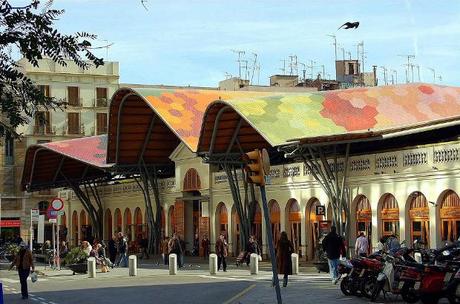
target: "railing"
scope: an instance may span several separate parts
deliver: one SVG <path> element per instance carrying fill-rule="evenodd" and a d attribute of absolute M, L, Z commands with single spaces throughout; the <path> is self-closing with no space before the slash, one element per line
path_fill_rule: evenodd
<path fill-rule="evenodd" d="M 66 98 L 65 101 L 66 101 L 68 106 L 75 107 L 81 107 L 83 103 L 83 98 L 79 98 L 75 99 Z"/>
<path fill-rule="evenodd" d="M 34 129 L 33 134 L 36 135 L 47 135 L 47 134 L 51 135 L 56 134 L 56 128 L 54 125 L 52 128 L 49 126 L 44 125 L 40 125 L 38 126 L 34 126 Z"/>
<path fill-rule="evenodd" d="M 107 98 L 96 98 L 95 101 L 95 107 L 107 107 L 108 105 L 108 103 Z"/>

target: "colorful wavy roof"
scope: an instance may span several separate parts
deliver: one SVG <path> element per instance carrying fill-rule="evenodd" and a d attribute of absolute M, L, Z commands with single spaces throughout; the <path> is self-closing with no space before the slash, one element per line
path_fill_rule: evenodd
<path fill-rule="evenodd" d="M 277 146 L 298 138 L 306 138 L 338 135 L 361 131 L 379 131 L 418 125 L 423 123 L 439 121 L 460 116 L 460 88 L 427 84 L 414 83 L 401 85 L 386 86 L 306 93 L 270 93 L 263 95 L 249 92 L 242 96 L 226 96 L 222 92 L 222 100 L 215 102 L 216 106 L 223 103 L 229 105 L 236 111 L 273 146 Z M 207 109 L 213 108 L 213 103 Z"/>
<path fill-rule="evenodd" d="M 94 136 L 60 141 L 45 143 L 37 145 L 73 159 L 100 168 L 107 168 L 113 165 L 106 163 L 107 143 L 107 135 L 101 135 L 97 136 Z"/>
<path fill-rule="evenodd" d="M 118 91 L 128 90 L 133 91 L 143 98 L 181 140 L 187 145 L 189 149 L 195 152 L 199 141 L 200 132 L 205 110 L 213 101 L 224 100 L 240 100 L 242 101 L 256 99 L 260 97 L 270 96 L 273 93 L 255 92 L 233 91 L 205 90 L 185 89 L 167 89 L 145 88 L 122 88 Z"/>

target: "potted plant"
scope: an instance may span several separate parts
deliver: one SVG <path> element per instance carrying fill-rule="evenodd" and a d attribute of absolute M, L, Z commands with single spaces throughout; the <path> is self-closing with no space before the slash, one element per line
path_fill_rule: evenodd
<path fill-rule="evenodd" d="M 75 247 L 68 252 L 64 259 L 64 260 L 66 267 L 67 267 L 73 271 L 73 274 L 78 273 L 86 273 L 87 271 L 87 256 L 85 252 L 79 247 Z"/>

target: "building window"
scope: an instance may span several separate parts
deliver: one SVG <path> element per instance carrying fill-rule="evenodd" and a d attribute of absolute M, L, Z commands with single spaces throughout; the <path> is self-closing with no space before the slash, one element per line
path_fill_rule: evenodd
<path fill-rule="evenodd" d="M 80 134 L 80 113 L 68 113 L 68 134 Z"/>
<path fill-rule="evenodd" d="M 50 114 L 48 111 L 44 112 L 45 111 L 40 111 L 35 113 L 35 119 L 34 134 L 49 134 L 51 133 Z"/>
<path fill-rule="evenodd" d="M 97 124 L 97 134 L 106 134 L 107 132 L 107 113 L 97 113 L 97 118 L 96 116 Z"/>
<path fill-rule="evenodd" d="M 5 134 L 5 165 L 14 165 L 14 139 L 9 132 Z"/>
<path fill-rule="evenodd" d="M 96 88 L 96 106 L 99 107 L 106 107 L 107 105 L 107 88 Z"/>
<path fill-rule="evenodd" d="M 77 87 L 69 87 L 71 86 L 67 87 L 68 93 L 68 104 L 72 106 L 80 106 L 79 93 L 79 88 Z"/>
<path fill-rule="evenodd" d="M 39 89 L 44 96 L 46 97 L 50 97 L 50 86 L 48 85 L 38 85 Z"/>
<path fill-rule="evenodd" d="M 354 63 L 348 63 L 348 67 L 349 73 L 347 74 L 352 75 L 353 75 L 355 74 L 354 69 Z"/>

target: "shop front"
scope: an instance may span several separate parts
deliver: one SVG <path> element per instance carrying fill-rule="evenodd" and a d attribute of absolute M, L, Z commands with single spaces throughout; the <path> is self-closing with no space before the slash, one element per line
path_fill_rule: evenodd
<path fill-rule="evenodd" d="M 356 229 L 357 235 L 364 233 L 368 240 L 369 244 L 369 254 L 372 247 L 372 242 L 371 244 L 372 236 L 372 217 L 371 206 L 369 201 L 365 195 L 359 196 L 356 208 Z"/>
<path fill-rule="evenodd" d="M 440 211 L 441 229 L 441 238 L 443 242 L 452 242 L 457 240 L 460 236 L 460 199 L 456 192 L 448 190 L 445 194 L 442 200 L 441 205 Z"/>
<path fill-rule="evenodd" d="M 399 224 L 399 207 L 397 202 L 395 198 L 392 194 L 388 193 L 383 195 L 381 199 L 381 205 L 382 205 L 380 213 L 381 221 L 381 237 L 387 237 L 393 235 L 393 234 L 399 236 L 400 227 Z"/>
<path fill-rule="evenodd" d="M 1 218 L 0 223 L 0 243 L 9 242 L 7 241 L 12 241 L 20 235 L 20 230 L 21 222 L 20 218 L 16 218 L 12 217 L 13 218 Z"/>
<path fill-rule="evenodd" d="M 419 244 L 428 245 L 429 247 L 429 212 L 428 203 L 426 198 L 422 193 L 417 191 L 412 193 L 409 197 L 409 206 L 410 234 L 411 246 L 416 240 Z"/>

